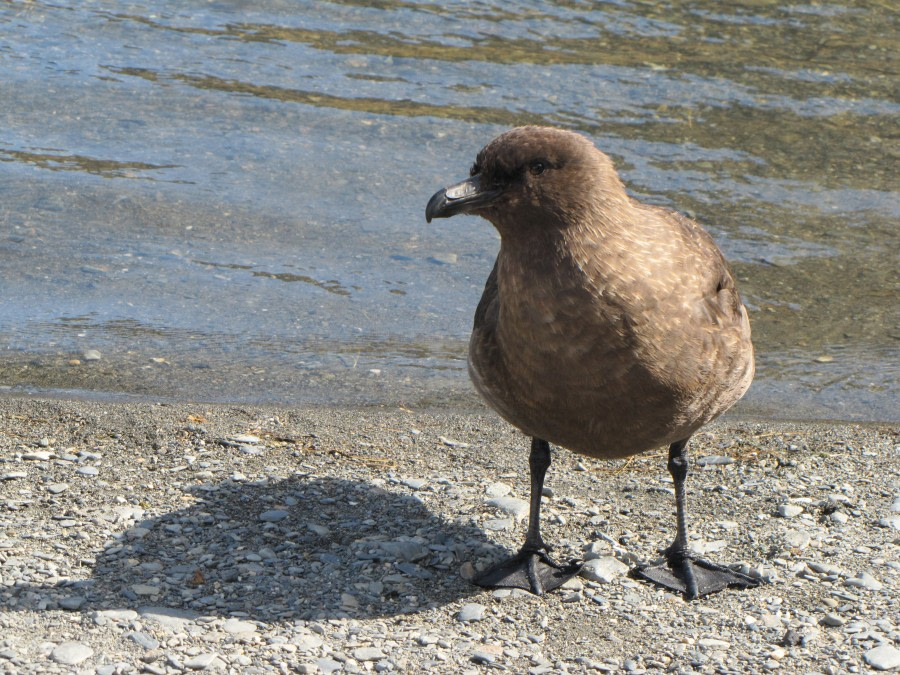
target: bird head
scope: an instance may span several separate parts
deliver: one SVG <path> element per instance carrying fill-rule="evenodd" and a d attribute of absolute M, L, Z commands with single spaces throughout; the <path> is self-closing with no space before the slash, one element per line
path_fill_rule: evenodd
<path fill-rule="evenodd" d="M 564 227 L 579 221 L 586 211 L 600 207 L 612 200 L 627 202 L 627 198 L 610 159 L 581 134 L 548 127 L 526 126 L 513 129 L 495 138 L 480 151 L 467 179 L 443 189 L 433 195 L 426 206 L 426 220 L 450 217 L 459 214 L 479 215 L 490 221 L 503 234 L 536 226 L 541 228 Z"/>

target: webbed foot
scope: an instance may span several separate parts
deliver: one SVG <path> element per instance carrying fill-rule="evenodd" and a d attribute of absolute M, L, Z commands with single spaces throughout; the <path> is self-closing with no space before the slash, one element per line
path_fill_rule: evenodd
<path fill-rule="evenodd" d="M 760 580 L 711 562 L 688 555 L 666 552 L 667 562 L 656 565 L 641 565 L 632 571 L 631 576 L 653 582 L 669 590 L 683 594 L 687 600 L 691 600 L 729 588 L 747 589 L 760 585 Z"/>
<path fill-rule="evenodd" d="M 568 564 L 562 564 L 552 559 L 545 551 L 523 548 L 515 556 L 499 562 L 478 575 L 473 581 L 476 585 L 487 588 L 516 588 L 525 590 L 539 596 L 561 586 L 580 572 L 583 565 L 580 561 L 573 560 Z"/>

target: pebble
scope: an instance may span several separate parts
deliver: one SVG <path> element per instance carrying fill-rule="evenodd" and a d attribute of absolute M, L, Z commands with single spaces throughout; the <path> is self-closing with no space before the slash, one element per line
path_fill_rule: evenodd
<path fill-rule="evenodd" d="M 226 439 L 237 444 L 248 444 L 253 445 L 257 444 L 261 442 L 260 438 L 254 435 L 245 434 L 241 435 L 230 436 Z"/>
<path fill-rule="evenodd" d="M 699 466 L 720 466 L 733 464 L 735 460 L 731 457 L 727 456 L 706 456 L 698 459 L 696 463 Z"/>
<path fill-rule="evenodd" d="M 129 634 L 129 638 L 133 640 L 135 643 L 148 650 L 153 650 L 158 649 L 160 645 L 159 641 L 144 632 L 137 631 Z"/>
<path fill-rule="evenodd" d="M 82 643 L 73 641 L 61 643 L 54 648 L 50 654 L 50 659 L 57 663 L 64 665 L 76 665 L 92 656 L 94 652 L 92 648 Z"/>
<path fill-rule="evenodd" d="M 289 514 L 286 510 L 274 509 L 263 512 L 259 516 L 259 520 L 266 522 L 278 522 L 288 517 Z"/>
<path fill-rule="evenodd" d="M 527 517 L 529 512 L 529 502 L 524 500 L 512 497 L 501 497 L 488 500 L 488 505 L 499 509 L 513 516 L 517 520 L 521 520 Z"/>
<path fill-rule="evenodd" d="M 748 442 L 764 451 L 726 470 L 698 471 L 690 477 L 695 541 L 712 557 L 763 571 L 772 582 L 748 591 L 727 590 L 695 604 L 625 574 L 633 561 L 653 557 L 671 536 L 671 488 L 663 465 L 653 458 L 613 466 L 582 459 L 586 473 L 572 472 L 579 460 L 561 451 L 558 464 L 569 471 L 550 472 L 545 505 L 545 537 L 561 561 L 583 554 L 598 566 L 541 599 L 517 588 L 486 591 L 463 582 L 476 565 L 522 543 L 514 515 L 487 501 L 527 495 L 527 458 L 509 428 L 481 416 L 449 415 L 437 424 L 424 412 L 347 412 L 354 424 L 318 425 L 316 412 L 259 411 L 252 406 L 218 410 L 211 405 L 149 407 L 151 420 L 130 414 L 117 437 L 115 415 L 99 416 L 97 407 L 73 420 L 66 417 L 67 402 L 57 401 L 31 425 L 8 435 L 0 425 L 0 443 L 9 449 L 0 471 L 26 473 L 0 487 L 0 671 L 129 673 L 226 672 L 269 673 L 564 672 L 855 672 L 894 667 L 898 623 L 893 597 L 900 569 L 893 554 L 898 531 L 877 526 L 900 491 L 894 476 L 876 481 L 895 439 L 860 427 L 784 427 L 742 422 L 697 436 L 698 456 L 721 457 Z M 233 439 L 235 423 L 265 438 L 294 438 L 251 456 L 215 439 Z M 388 466 L 331 454 L 329 448 L 394 448 Z M 491 451 L 477 467 L 437 441 L 439 433 Z M 49 656 L 65 639 L 95 650 L 76 666 L 56 663 Z M 584 627 L 608 625 L 606 644 L 580 641 Z M 773 517 L 779 503 L 805 509 L 793 520 Z M 855 449 L 835 445 L 842 462 L 833 463 L 831 442 L 850 438 Z M 100 469 L 98 481 L 74 475 L 87 465 Z M 55 497 L 46 487 L 71 480 L 68 490 Z M 194 415 L 204 424 L 204 433 L 185 429 Z M 22 459 L 31 450 L 50 453 L 43 461 Z M 527 502 L 518 499 L 515 512 L 527 518 Z M 837 525 L 833 513 L 847 514 L 847 524 Z M 280 512 L 272 521 L 259 519 L 267 511 Z M 790 465 L 780 462 L 791 444 Z M 86 419 L 85 433 L 71 434 Z"/>
<path fill-rule="evenodd" d="M 94 466 L 85 466 L 77 469 L 76 472 L 81 475 L 91 476 L 95 476 L 99 474 L 99 469 Z"/>
<path fill-rule="evenodd" d="M 301 652 L 307 652 L 317 649 L 322 646 L 323 642 L 322 638 L 311 634 L 301 634 L 291 638 L 291 644 L 296 645 Z"/>
<path fill-rule="evenodd" d="M 512 491 L 512 487 L 506 483 L 496 482 L 490 485 L 486 488 L 485 493 L 488 497 L 495 498 L 499 498 L 507 496 Z"/>
<path fill-rule="evenodd" d="M 888 644 L 884 644 L 867 651 L 862 655 L 865 662 L 875 669 L 881 671 L 900 670 L 900 650 Z"/>
<path fill-rule="evenodd" d="M 84 351 L 82 355 L 82 360 L 87 361 L 96 361 L 101 360 L 102 356 L 101 352 L 95 349 L 89 349 Z"/>
<path fill-rule="evenodd" d="M 470 603 L 463 606 L 457 614 L 457 620 L 464 623 L 481 621 L 487 608 L 483 605 L 475 603 Z"/>
<path fill-rule="evenodd" d="M 804 508 L 802 506 L 795 504 L 783 504 L 778 506 L 776 513 L 779 517 L 788 518 L 793 518 L 798 516 L 804 512 Z"/>
<path fill-rule="evenodd" d="M 422 489 L 428 485 L 428 481 L 424 479 L 418 478 L 408 478 L 400 481 L 405 485 L 411 489 L 417 491 Z"/>
<path fill-rule="evenodd" d="M 125 622 L 132 621 L 138 618 L 138 612 L 131 609 L 112 609 L 108 610 L 98 610 L 94 615 L 108 620 Z"/>
<path fill-rule="evenodd" d="M 874 591 L 878 591 L 883 588 L 883 584 L 872 576 L 866 572 L 860 572 L 857 577 L 845 580 L 845 585 L 847 586 L 863 588 Z"/>
<path fill-rule="evenodd" d="M 892 515 L 890 516 L 883 517 L 878 520 L 880 526 L 897 530 L 900 530 L 900 515 Z"/>
<path fill-rule="evenodd" d="M 22 471 L 13 471 L 0 475 L 0 480 L 13 480 L 21 478 L 26 478 L 28 474 Z"/>
<path fill-rule="evenodd" d="M 611 556 L 604 556 L 586 561 L 580 574 L 586 579 L 603 584 L 610 583 L 620 576 L 628 571 L 628 566 L 615 558 Z"/>
<path fill-rule="evenodd" d="M 211 666 L 218 657 L 218 654 L 214 652 L 205 652 L 197 655 L 184 661 L 183 666 L 188 669 L 195 670 L 204 670 Z"/>
<path fill-rule="evenodd" d="M 227 619 L 221 629 L 230 634 L 245 633 L 252 633 L 257 631 L 257 626 L 252 623 L 234 618 Z"/>
<path fill-rule="evenodd" d="M 324 675 L 328 675 L 339 670 L 343 667 L 342 663 L 333 659 L 325 657 L 327 658 L 321 658 L 316 661 L 316 664 L 319 669 Z"/>
<path fill-rule="evenodd" d="M 467 448 L 470 447 L 470 444 L 455 439 L 449 438 L 443 436 L 439 436 L 439 441 L 445 445 L 449 447 Z"/>
<path fill-rule="evenodd" d="M 47 451 L 34 451 L 32 452 L 25 453 L 21 456 L 23 460 L 34 461 L 47 461 L 54 457 L 54 453 Z"/>
<path fill-rule="evenodd" d="M 53 494 L 60 494 L 68 489 L 68 484 L 64 483 L 55 483 L 47 485 L 47 491 Z"/>
<path fill-rule="evenodd" d="M 59 606 L 66 610 L 75 611 L 81 608 L 81 606 L 85 603 L 86 599 L 84 596 L 68 596 L 70 597 L 63 598 L 58 601 Z"/>
<path fill-rule="evenodd" d="M 377 661 L 386 657 L 385 656 L 381 649 L 370 647 L 362 647 L 353 650 L 352 654 L 355 659 L 359 661 Z"/>
<path fill-rule="evenodd" d="M 839 627 L 845 625 L 845 620 L 837 614 L 833 613 L 828 613 L 822 618 L 821 623 L 827 626 L 835 627 Z"/>

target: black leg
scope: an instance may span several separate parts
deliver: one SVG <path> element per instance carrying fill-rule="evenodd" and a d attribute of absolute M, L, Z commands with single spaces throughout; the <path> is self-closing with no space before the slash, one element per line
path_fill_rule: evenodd
<path fill-rule="evenodd" d="M 688 599 L 695 599 L 698 595 L 697 583 L 690 564 L 690 552 L 687 533 L 685 483 L 688 472 L 687 439 L 669 445 L 669 450 L 667 467 L 673 479 L 675 492 L 677 528 L 675 539 L 665 552 L 669 566 L 680 571 L 683 576 L 686 588 L 685 594 Z"/>
<path fill-rule="evenodd" d="M 544 480 L 547 470 L 551 463 L 549 443 L 539 438 L 532 438 L 531 449 L 529 458 L 530 478 L 530 500 L 529 523 L 523 550 L 540 551 L 548 549 L 540 534 L 540 513 Z"/>
<path fill-rule="evenodd" d="M 759 584 L 759 580 L 710 562 L 695 558 L 690 552 L 687 531 L 685 484 L 688 471 L 687 445 L 689 438 L 670 444 L 667 467 L 674 481 L 677 526 L 675 538 L 670 546 L 663 551 L 667 562 L 667 566 L 640 566 L 634 570 L 632 575 L 651 581 L 668 589 L 681 592 L 689 600 L 730 587 L 745 588 L 755 587 Z"/>
<path fill-rule="evenodd" d="M 529 521 L 525 542 L 516 555 L 493 566 L 478 576 L 474 581 L 477 585 L 492 588 L 508 587 L 528 590 L 537 595 L 555 589 L 580 572 L 582 566 L 580 562 L 574 561 L 567 565 L 563 565 L 552 559 L 549 555 L 550 548 L 543 540 L 540 533 L 540 510 L 544 479 L 551 462 L 549 444 L 543 439 L 533 438 L 529 460 L 531 487 Z"/>

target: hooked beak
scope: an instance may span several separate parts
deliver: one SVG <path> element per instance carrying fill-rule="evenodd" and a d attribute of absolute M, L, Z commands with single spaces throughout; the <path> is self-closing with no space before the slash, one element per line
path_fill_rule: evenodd
<path fill-rule="evenodd" d="M 491 203 L 500 193 L 500 189 L 485 189 L 482 185 L 480 175 L 476 175 L 461 182 L 438 191 L 431 198 L 426 207 L 426 221 L 430 223 L 433 218 L 447 218 L 462 213 L 471 213 Z"/>

